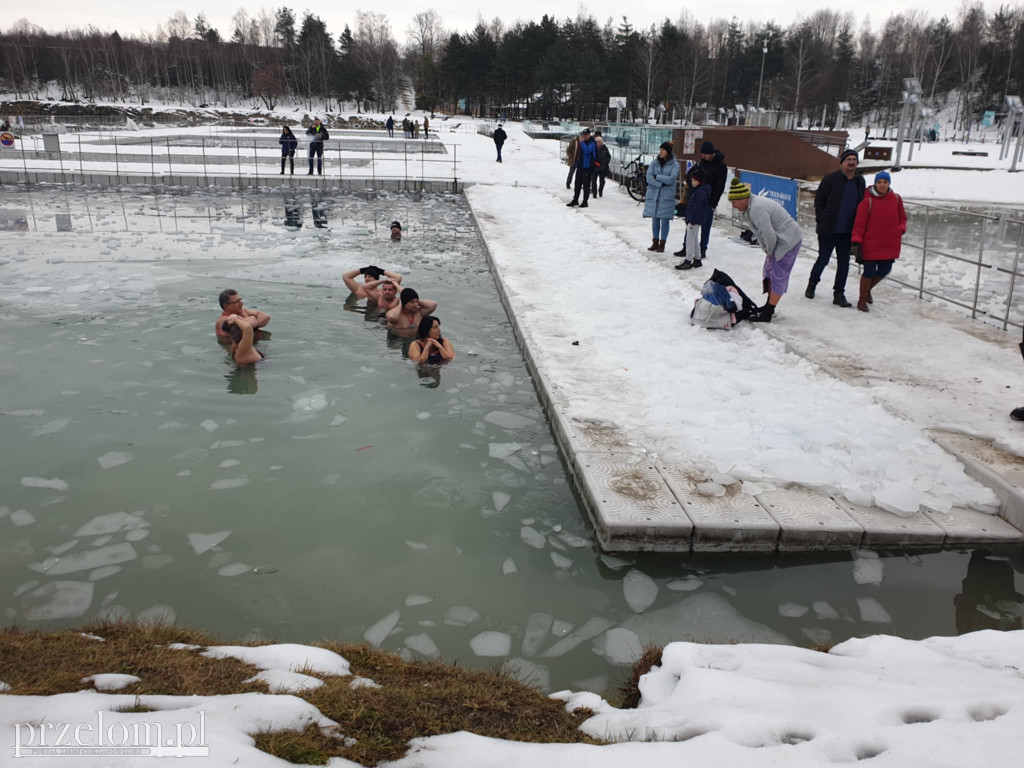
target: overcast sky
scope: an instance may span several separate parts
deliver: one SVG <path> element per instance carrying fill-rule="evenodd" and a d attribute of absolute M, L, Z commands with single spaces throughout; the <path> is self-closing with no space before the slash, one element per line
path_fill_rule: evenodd
<path fill-rule="evenodd" d="M 518 0 L 512 3 L 482 3 L 477 0 L 448 0 L 444 3 L 421 3 L 398 0 L 378 5 L 365 2 L 319 3 L 305 1 L 289 5 L 299 20 L 307 8 L 321 17 L 334 35 L 340 33 L 346 23 L 353 27 L 357 9 L 385 10 L 399 43 L 404 42 L 406 28 L 415 14 L 433 7 L 440 11 L 447 28 L 465 31 L 475 26 L 479 13 L 489 20 L 496 14 L 509 23 L 517 20 L 539 20 L 545 12 L 561 18 L 576 15 L 578 8 L 584 8 L 602 24 L 610 17 L 618 24 L 624 11 L 633 26 L 643 28 L 669 17 L 676 20 L 683 9 L 707 19 L 737 17 L 741 22 L 774 20 L 784 26 L 800 14 L 800 4 L 787 0 L 729 0 L 671 5 L 644 0 L 635 5 L 617 0 L 597 0 L 585 4 L 544 2 L 540 0 Z M 148 0 L 129 2 L 110 0 L 77 1 L 54 0 L 37 6 L 9 5 L 5 7 L 5 18 L 0 27 L 7 28 L 21 16 L 42 27 L 53 30 L 93 25 L 104 31 L 118 30 L 122 34 L 136 34 L 141 30 L 152 31 L 177 10 L 182 10 L 192 19 L 200 10 L 205 13 L 208 22 L 226 37 L 230 37 L 231 17 L 243 5 L 251 15 L 261 7 L 276 8 L 282 3 L 244 4 L 234 0 L 207 0 L 185 3 L 174 0 Z M 876 28 L 891 13 L 922 7 L 935 19 L 946 13 L 954 21 L 961 0 L 931 0 L 927 2 L 902 2 L 898 0 L 858 0 L 842 6 L 838 2 L 829 6 L 837 10 L 853 10 L 859 24 L 867 14 Z M 999 7 L 999 0 L 982 3 L 990 13 Z"/>

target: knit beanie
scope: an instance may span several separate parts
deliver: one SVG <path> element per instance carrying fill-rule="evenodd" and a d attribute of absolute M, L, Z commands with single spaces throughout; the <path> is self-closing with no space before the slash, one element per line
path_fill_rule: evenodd
<path fill-rule="evenodd" d="M 700 154 L 714 154 L 715 150 L 714 144 L 710 141 L 703 141 L 700 150 Z"/>
<path fill-rule="evenodd" d="M 840 154 L 839 162 L 842 163 L 848 156 L 852 156 L 859 160 L 859 155 L 855 150 L 851 149 L 847 149 Z"/>
<path fill-rule="evenodd" d="M 674 143 L 671 141 L 667 141 L 660 144 L 660 149 L 664 149 L 668 154 L 673 154 L 674 147 Z"/>
<path fill-rule="evenodd" d="M 751 197 L 751 188 L 749 184 L 742 183 L 739 179 L 733 178 L 728 194 L 728 201 L 747 199 Z"/>
<path fill-rule="evenodd" d="M 890 172 L 882 170 L 884 171 L 877 172 L 874 177 L 874 182 L 876 183 L 880 180 L 885 180 L 891 184 L 891 177 Z"/>

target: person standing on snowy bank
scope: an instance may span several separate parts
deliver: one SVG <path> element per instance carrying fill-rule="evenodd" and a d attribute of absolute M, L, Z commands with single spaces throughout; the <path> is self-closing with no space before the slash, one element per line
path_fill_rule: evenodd
<path fill-rule="evenodd" d="M 502 156 L 501 154 L 503 145 L 507 139 L 507 134 L 503 129 L 502 125 L 499 123 L 493 134 L 493 140 L 495 144 L 497 153 L 496 163 L 502 163 Z"/>
<path fill-rule="evenodd" d="M 576 168 L 575 162 L 578 150 L 580 140 L 577 135 L 569 141 L 566 151 L 566 158 L 569 169 L 566 181 L 566 189 L 572 189 L 572 183 Z"/>
<path fill-rule="evenodd" d="M 386 129 L 390 138 L 393 138 L 394 134 L 394 128 L 395 122 L 393 116 L 389 116 L 386 122 Z"/>
<path fill-rule="evenodd" d="M 647 186 L 643 217 L 652 219 L 652 245 L 646 250 L 659 253 L 664 252 L 672 218 L 675 214 L 677 198 L 677 184 L 679 173 L 679 162 L 673 153 L 674 145 L 670 140 L 660 144 L 658 156 L 648 167 L 646 176 Z"/>
<path fill-rule="evenodd" d="M 751 196 L 751 187 L 734 178 L 728 194 L 730 204 L 744 216 L 746 226 L 764 249 L 766 255 L 763 270 L 763 290 L 770 295 L 768 301 L 764 306 L 753 311 L 748 319 L 752 322 L 771 322 L 777 305 L 788 289 L 789 278 L 802 244 L 802 233 L 798 224 L 779 203 L 766 197 Z"/>
<path fill-rule="evenodd" d="M 599 132 L 595 132 L 596 156 L 596 165 L 593 178 L 592 197 L 603 197 L 603 190 L 605 186 L 606 178 L 610 169 L 611 157 L 611 153 Z"/>
<path fill-rule="evenodd" d="M 330 138 L 326 128 L 322 123 L 319 118 L 314 118 L 313 123 L 305 133 L 311 137 L 308 151 L 309 167 L 307 175 L 313 175 L 314 157 L 317 159 L 317 175 L 323 175 L 323 160 L 324 142 Z"/>
<path fill-rule="evenodd" d="M 686 229 L 685 246 L 695 257 L 686 259 L 675 268 L 682 270 L 698 268 L 702 267 L 700 240 L 702 236 L 702 227 L 709 213 L 713 211 L 710 203 L 712 191 L 710 185 L 706 184 L 706 175 L 704 170 L 698 167 L 692 170 L 689 176 L 693 187 L 686 205 L 685 214 Z"/>
<path fill-rule="evenodd" d="M 566 207 L 588 207 L 590 192 L 592 184 L 592 176 L 596 161 L 596 143 L 592 137 L 589 128 L 584 128 L 580 133 L 579 139 L 574 160 L 575 173 L 574 198 L 568 203 Z M 581 188 L 583 192 L 583 201 L 581 205 L 579 200 Z"/>
<path fill-rule="evenodd" d="M 857 263 L 863 263 L 863 270 L 860 282 L 860 293 L 857 305 L 858 310 L 866 312 L 872 301 L 871 290 L 888 275 L 900 254 L 902 237 L 906 233 L 907 217 L 901 197 L 890 188 L 892 178 L 887 171 L 875 173 L 874 184 L 858 206 L 852 236 L 852 247 Z"/>
<path fill-rule="evenodd" d="M 851 306 L 845 295 L 851 250 L 851 237 L 858 206 L 864 198 L 866 185 L 863 176 L 856 174 L 859 158 L 855 150 L 847 149 L 840 155 L 840 169 L 825 176 L 820 183 L 815 194 L 815 213 L 818 242 L 818 257 L 812 268 L 805 295 L 809 299 L 814 299 L 816 286 L 820 280 L 834 249 L 836 256 L 836 274 L 833 289 L 833 304 L 844 308 Z"/>
<path fill-rule="evenodd" d="M 290 161 L 290 172 L 294 176 L 294 156 L 298 146 L 298 140 L 288 126 L 283 126 L 279 141 L 281 149 L 281 168 L 280 175 L 285 174 L 286 160 Z"/>

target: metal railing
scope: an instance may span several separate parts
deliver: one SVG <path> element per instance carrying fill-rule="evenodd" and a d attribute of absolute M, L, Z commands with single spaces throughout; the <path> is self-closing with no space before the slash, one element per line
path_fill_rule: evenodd
<path fill-rule="evenodd" d="M 201 177 L 207 186 L 212 178 L 236 178 L 242 183 L 264 184 L 282 181 L 280 148 L 275 137 L 256 137 L 248 139 L 219 137 L 128 137 L 127 141 L 117 135 L 88 138 L 76 133 L 73 137 L 65 137 L 59 151 L 46 151 L 45 144 L 36 137 L 24 137 L 16 147 L 0 149 L 0 172 L 5 172 L 7 181 L 34 183 L 42 179 L 64 183 L 96 183 L 96 177 L 110 176 L 130 182 L 134 179 L 160 183 L 177 183 L 179 177 Z M 323 153 L 323 174 L 315 177 L 323 181 L 418 182 L 459 183 L 457 145 L 445 145 L 439 141 L 352 138 L 327 141 Z M 300 147 L 294 158 L 298 176 L 307 176 L 311 165 L 307 147 Z M 284 179 L 292 177 L 289 164 Z"/>

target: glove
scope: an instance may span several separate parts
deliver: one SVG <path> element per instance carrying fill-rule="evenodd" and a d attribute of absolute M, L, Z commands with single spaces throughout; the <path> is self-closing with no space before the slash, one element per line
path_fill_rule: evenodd
<path fill-rule="evenodd" d="M 862 247 L 861 243 L 853 243 L 851 246 L 851 253 L 854 257 L 857 264 L 863 264 L 864 260 L 862 251 Z"/>

